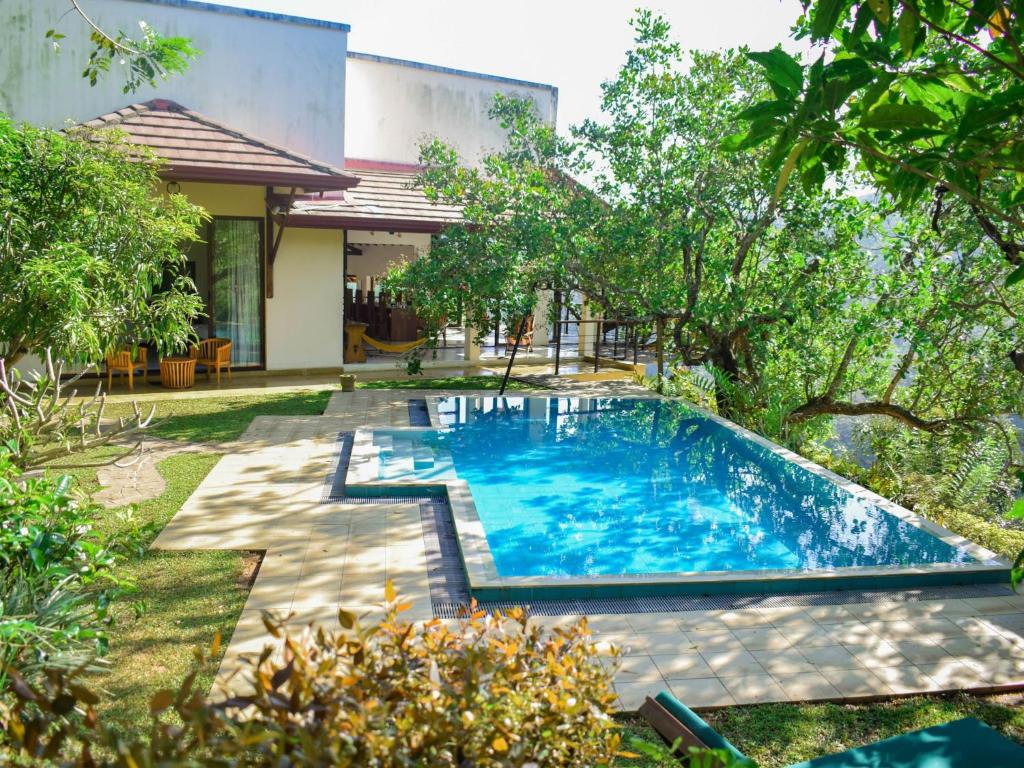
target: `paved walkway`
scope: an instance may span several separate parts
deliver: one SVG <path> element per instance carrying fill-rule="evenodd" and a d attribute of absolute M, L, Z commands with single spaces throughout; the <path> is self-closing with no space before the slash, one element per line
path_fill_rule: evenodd
<path fill-rule="evenodd" d="M 593 616 L 590 623 L 599 640 L 624 649 L 614 681 L 623 709 L 635 709 L 646 696 L 668 688 L 692 707 L 704 708 L 774 701 L 851 700 L 944 690 L 991 691 L 1024 684 L 1024 595 L 1004 597 L 691 612 Z M 256 418 L 235 450 L 225 455 L 156 540 L 155 547 L 169 549 L 255 549 L 267 552 L 222 664 L 218 681 L 231 688 L 241 655 L 259 651 L 267 640 L 259 611 L 295 612 L 296 625 L 312 621 L 335 628 L 338 606 L 359 612 L 377 612 L 387 578 L 413 603 L 410 621 L 431 617 L 428 578 L 418 504 L 319 504 L 326 476 L 332 471 L 339 431 L 365 426 L 408 426 L 408 391 L 361 391 L 334 394 L 323 416 Z M 536 618 L 547 626 L 575 620 L 577 616 Z M 605 395 L 613 385 L 603 382 L 592 386 Z"/>

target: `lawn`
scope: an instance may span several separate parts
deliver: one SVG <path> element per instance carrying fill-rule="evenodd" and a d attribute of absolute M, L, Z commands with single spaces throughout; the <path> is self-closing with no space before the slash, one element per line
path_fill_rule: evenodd
<path fill-rule="evenodd" d="M 141 557 L 125 560 L 118 574 L 134 583 L 137 591 L 116 603 L 112 611 L 114 621 L 109 631 L 110 650 L 106 658 L 110 670 L 102 675 L 101 685 L 108 693 L 100 707 L 102 714 L 117 723 L 143 725 L 147 720 L 150 697 L 161 688 L 175 688 L 194 665 L 193 648 L 208 647 L 218 631 L 225 647 L 249 592 L 248 578 L 255 564 L 254 554 L 236 551 L 195 551 L 179 552 L 148 550 Z M 302 392 L 185 399 L 155 400 L 160 423 L 152 429 L 152 434 L 185 443 L 215 444 L 237 439 L 256 415 L 306 415 L 322 413 L 331 392 Z M 143 530 L 141 543 L 147 547 L 220 459 L 219 453 L 205 451 L 172 455 L 156 465 L 167 486 L 162 494 L 133 507 L 103 510 L 97 528 L 111 533 L 137 528 Z M 73 468 L 65 471 L 75 476 L 82 491 L 91 494 L 99 490 L 95 468 Z M 117 455 L 118 449 L 106 446 L 72 458 L 76 462 L 102 460 Z M 211 685 L 215 666 L 200 675 L 196 683 L 205 690 Z M 109 406 L 108 415 L 122 415 L 131 412 L 127 403 Z"/>
<path fill-rule="evenodd" d="M 502 380 L 501 376 L 477 375 L 473 376 L 457 376 L 442 378 L 427 378 L 417 379 L 411 378 L 391 380 L 357 381 L 356 388 L 365 389 L 390 390 L 407 389 L 438 390 L 499 390 Z M 543 388 L 511 377 L 507 387 L 507 391 L 518 391 Z"/>
<path fill-rule="evenodd" d="M 139 404 L 145 414 L 152 405 L 157 405 L 157 414 L 149 433 L 162 438 L 185 442 L 222 443 L 238 439 L 256 415 L 316 415 L 322 413 L 333 390 L 326 389 L 321 391 L 303 391 L 224 397 L 185 398 L 150 401 Z M 108 405 L 106 414 L 111 417 L 131 415 L 131 403 L 122 402 Z"/>
<path fill-rule="evenodd" d="M 815 757 L 839 752 L 883 739 L 965 717 L 978 718 L 1016 741 L 1024 743 L 1024 693 L 992 697 L 977 697 L 959 694 L 950 696 L 916 697 L 858 705 L 820 704 L 770 704 L 722 709 L 703 715 L 707 722 L 762 768 L 780 768 Z M 658 741 L 658 735 L 639 718 L 626 716 L 623 721 L 626 748 L 631 738 L 638 737 L 648 741 Z M 623 760 L 621 765 L 651 768 L 680 764 L 642 758 L 637 760 Z"/>

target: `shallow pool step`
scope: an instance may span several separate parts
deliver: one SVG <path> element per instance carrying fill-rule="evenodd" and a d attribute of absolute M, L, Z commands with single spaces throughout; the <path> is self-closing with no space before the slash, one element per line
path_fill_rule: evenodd
<path fill-rule="evenodd" d="M 433 468 L 435 460 L 434 452 L 430 448 L 424 447 L 418 447 L 413 452 L 413 466 L 414 470 L 428 469 Z"/>

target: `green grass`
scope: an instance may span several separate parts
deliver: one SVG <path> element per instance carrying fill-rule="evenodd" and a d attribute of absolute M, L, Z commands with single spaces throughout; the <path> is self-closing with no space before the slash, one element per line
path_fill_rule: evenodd
<path fill-rule="evenodd" d="M 99 708 L 105 719 L 127 725 L 142 725 L 147 722 L 148 705 L 153 693 L 162 688 L 176 689 L 185 675 L 193 669 L 193 647 L 209 647 L 218 630 L 226 645 L 248 594 L 247 586 L 240 583 L 245 569 L 245 554 L 237 551 L 197 551 L 175 552 L 149 550 L 140 558 L 127 560 L 121 567 L 118 574 L 133 581 L 137 591 L 114 605 L 114 623 L 109 631 L 110 651 L 106 658 L 110 668 L 98 682 L 109 694 Z M 98 527 L 111 532 L 135 525 L 151 525 L 150 539 L 161 530 L 217 462 L 218 454 L 175 454 L 157 465 L 168 486 L 161 496 L 138 504 L 129 523 L 123 510 L 106 510 Z M 211 686 L 215 667 L 201 674 L 196 683 L 204 690 Z"/>
<path fill-rule="evenodd" d="M 357 381 L 356 388 L 365 389 L 387 390 L 406 389 L 443 390 L 499 390 L 502 380 L 501 376 L 476 375 L 439 378 L 385 380 L 367 381 Z M 517 391 L 542 388 L 510 377 L 507 391 Z"/>
<path fill-rule="evenodd" d="M 707 722 L 762 768 L 779 768 L 816 757 L 840 752 L 887 738 L 965 717 L 976 717 L 1011 738 L 1024 744 L 1024 698 L 1019 694 L 997 697 L 976 697 L 960 694 L 951 696 L 918 697 L 860 705 L 816 704 L 776 704 L 730 708 L 704 714 Z M 627 750 L 630 737 L 638 736 L 649 741 L 657 740 L 657 735 L 638 718 L 624 720 L 624 740 Z M 650 768 L 673 764 L 641 759 L 620 761 L 623 766 Z"/>
<path fill-rule="evenodd" d="M 193 648 L 209 646 L 218 631 L 226 647 L 249 590 L 244 578 L 252 558 L 240 551 L 197 551 L 175 552 L 148 550 L 140 557 L 128 558 L 119 568 L 118 575 L 133 582 L 137 591 L 119 600 L 112 609 L 114 621 L 109 631 L 110 650 L 106 658 L 110 668 L 97 681 L 109 694 L 100 705 L 101 714 L 108 720 L 126 725 L 146 725 L 150 698 L 161 688 L 176 688 L 193 667 Z M 237 439 L 256 415 L 310 415 L 322 413 L 331 394 L 330 390 L 247 395 L 239 397 L 209 397 L 156 400 L 159 423 L 149 434 L 182 442 L 219 443 Z M 148 546 L 220 459 L 218 453 L 176 453 L 156 465 L 167 485 L 162 495 L 129 508 L 103 510 L 96 527 L 109 534 L 144 529 L 141 544 Z M 72 474 L 82 492 L 91 494 L 99 490 L 95 468 L 54 468 L 50 472 Z M 114 457 L 120 452 L 117 447 L 106 446 L 69 458 L 64 463 L 94 462 Z M 201 690 L 210 688 L 216 664 L 196 679 Z M 130 413 L 129 403 L 117 403 L 108 407 L 110 417 Z"/>
<path fill-rule="evenodd" d="M 230 397 L 163 399 L 139 403 L 145 414 L 152 405 L 156 406 L 155 425 L 146 432 L 158 437 L 185 442 L 219 443 L 231 441 L 239 438 L 256 415 L 317 415 L 322 413 L 333 390 L 321 390 L 249 395 Z M 113 417 L 130 415 L 131 403 L 108 404 L 107 415 Z"/>

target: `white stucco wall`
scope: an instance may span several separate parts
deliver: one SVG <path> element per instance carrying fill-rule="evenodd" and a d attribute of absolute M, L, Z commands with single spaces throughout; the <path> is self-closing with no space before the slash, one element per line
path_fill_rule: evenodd
<path fill-rule="evenodd" d="M 121 90 L 125 79 L 118 64 L 93 88 L 80 76 L 91 49 L 88 27 L 65 0 L 0 0 L 0 110 L 22 121 L 60 128 L 68 119 L 84 121 L 135 103 L 159 97 L 171 99 L 232 127 L 340 167 L 344 158 L 344 120 L 347 35 L 346 26 L 306 20 L 277 20 L 255 12 L 228 8 L 209 10 L 181 0 L 89 0 L 82 8 L 105 30 L 139 36 L 138 20 L 144 20 L 163 34 L 189 37 L 203 53 L 184 74 L 126 96 Z M 44 36 L 51 27 L 66 36 L 57 55 Z"/>
<path fill-rule="evenodd" d="M 487 114 L 496 92 L 533 100 L 543 120 L 554 123 L 557 109 L 557 89 L 549 86 L 349 52 L 348 59 L 345 132 L 347 157 L 353 158 L 410 163 L 418 162 L 418 145 L 424 138 L 438 136 L 457 148 L 464 162 L 473 164 L 486 152 L 504 146 L 505 133 Z"/>
<path fill-rule="evenodd" d="M 343 358 L 343 244 L 342 231 L 288 228 L 284 233 L 274 266 L 274 297 L 266 301 L 267 370 L 296 370 L 341 367 Z"/>

